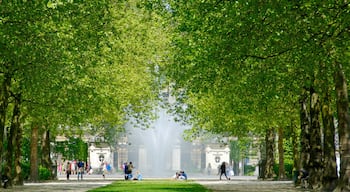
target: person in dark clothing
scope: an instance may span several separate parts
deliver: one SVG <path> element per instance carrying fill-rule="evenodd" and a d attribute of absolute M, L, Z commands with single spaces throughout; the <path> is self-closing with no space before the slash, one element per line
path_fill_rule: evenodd
<path fill-rule="evenodd" d="M 220 181 L 223 174 L 224 176 L 225 174 L 226 179 L 229 180 L 231 179 L 227 177 L 226 170 L 226 162 L 222 162 L 221 166 L 220 167 Z"/>
<path fill-rule="evenodd" d="M 304 170 L 306 169 L 301 169 L 299 172 L 298 180 L 299 178 L 301 182 L 301 186 L 304 188 L 307 188 L 308 187 L 308 183 L 309 175 L 308 171 Z"/>
<path fill-rule="evenodd" d="M 84 162 L 80 160 L 78 163 L 78 172 L 77 177 L 79 181 L 79 175 L 81 180 L 83 179 L 84 167 Z"/>
<path fill-rule="evenodd" d="M 125 180 L 128 180 L 128 166 L 126 162 L 125 162 L 123 166 L 124 170 L 124 176 Z"/>
<path fill-rule="evenodd" d="M 1 177 L 2 184 L 4 189 L 5 189 L 8 187 L 8 183 L 9 179 L 8 178 L 4 173 Z"/>
<path fill-rule="evenodd" d="M 68 181 L 69 179 L 69 177 L 71 173 L 71 166 L 70 162 L 67 162 L 66 169 L 66 175 Z"/>

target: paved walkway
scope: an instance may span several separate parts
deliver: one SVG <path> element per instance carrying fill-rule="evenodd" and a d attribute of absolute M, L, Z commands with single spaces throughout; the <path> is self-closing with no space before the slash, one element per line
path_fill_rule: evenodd
<path fill-rule="evenodd" d="M 256 192 L 254 191 L 263 192 L 292 192 L 303 191 L 303 190 L 295 188 L 293 183 L 290 181 L 251 181 L 253 180 L 245 181 L 238 180 L 222 181 L 202 181 L 200 180 L 196 182 L 208 188 L 213 190 L 213 192 Z"/>
<path fill-rule="evenodd" d="M 191 177 L 188 179 L 194 180 L 198 183 L 216 192 L 252 192 L 256 191 L 263 192 L 277 192 L 281 191 L 286 192 L 292 192 L 303 191 L 300 189 L 296 189 L 291 181 L 258 181 L 256 177 L 242 176 L 238 176 L 234 177 L 230 180 L 218 180 L 218 176 L 210 176 L 210 177 L 199 175 L 192 179 Z M 68 182 L 64 176 L 59 176 L 57 181 L 38 183 L 27 183 L 23 186 L 16 186 L 10 189 L 0 189 L 0 191 L 10 192 L 14 191 L 35 192 L 63 192 L 61 191 L 70 192 L 85 192 L 92 189 L 107 185 L 117 180 L 123 180 L 123 176 L 119 174 L 115 174 L 111 175 L 107 175 L 104 180 L 101 175 L 84 175 L 84 179 L 82 181 L 78 181 L 76 176 L 72 176 Z"/>

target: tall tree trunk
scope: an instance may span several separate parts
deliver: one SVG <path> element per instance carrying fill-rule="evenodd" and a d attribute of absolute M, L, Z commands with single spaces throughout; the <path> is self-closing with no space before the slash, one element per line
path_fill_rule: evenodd
<path fill-rule="evenodd" d="M 296 185 L 299 185 L 298 180 L 297 178 L 299 174 L 298 175 L 300 168 L 300 162 L 299 164 L 300 159 L 299 159 L 300 157 L 298 141 L 298 138 L 296 128 L 296 124 L 295 126 L 294 121 L 291 121 L 291 135 L 292 139 L 293 153 L 293 179 Z"/>
<path fill-rule="evenodd" d="M 15 147 L 14 163 L 15 170 L 14 171 L 13 183 L 16 185 L 23 185 L 23 181 L 21 165 L 21 158 L 22 136 L 21 117 L 21 113 L 20 109 L 21 103 L 21 95 L 18 95 L 18 98 L 16 98 L 15 103 L 15 108 L 17 108 L 17 112 L 16 110 L 17 115 L 15 116 L 13 124 L 15 128 L 15 134 L 13 143 Z"/>
<path fill-rule="evenodd" d="M 311 149 L 310 152 L 310 157 L 311 157 L 309 162 L 310 170 L 310 177 L 309 181 L 311 185 L 314 189 L 318 189 L 320 188 L 322 183 L 323 167 L 323 154 L 322 146 L 320 119 L 320 106 L 319 95 L 312 90 L 311 89 L 310 117 L 311 117 L 310 142 Z"/>
<path fill-rule="evenodd" d="M 335 126 L 333 104 L 331 94 L 334 91 L 328 78 L 321 78 L 320 83 L 322 86 L 322 92 L 323 97 L 321 103 L 322 105 L 321 109 L 323 128 L 323 159 L 323 163 L 324 167 L 322 181 L 322 191 L 333 191 L 335 188 L 338 180 L 336 158 L 336 145 L 335 140 L 336 130 Z M 321 62 L 320 69 L 320 74 L 328 74 L 332 66 L 325 63 Z"/>
<path fill-rule="evenodd" d="M 284 162 L 284 151 L 283 142 L 284 136 L 283 129 L 284 128 L 280 127 L 278 129 L 278 146 L 279 162 L 279 180 L 285 180 L 286 178 Z"/>
<path fill-rule="evenodd" d="M 301 94 L 300 105 L 300 122 L 301 126 L 300 141 L 301 148 L 300 159 L 300 164 L 298 167 L 302 168 L 306 170 L 309 170 L 310 152 L 310 121 L 308 109 L 307 107 L 308 95 L 306 90 L 305 89 L 302 95 Z"/>
<path fill-rule="evenodd" d="M 48 168 L 46 169 L 50 170 L 50 173 L 52 173 L 52 164 L 50 156 L 50 133 L 46 126 L 46 130 L 44 130 L 42 141 L 41 151 L 42 153 L 41 158 L 42 158 L 41 160 L 43 167 Z"/>
<path fill-rule="evenodd" d="M 264 173 L 265 179 L 273 179 L 273 178 L 275 174 L 274 173 L 273 166 L 274 168 L 274 154 L 275 136 L 275 132 L 274 128 L 271 128 L 266 130 L 266 160 L 265 175 Z"/>
<path fill-rule="evenodd" d="M 259 174 L 258 178 L 261 179 L 265 179 L 266 165 L 266 136 L 265 134 L 265 138 L 264 142 L 261 142 L 260 147 L 259 145 L 261 157 L 259 158 L 261 158 L 259 162 Z"/>
<path fill-rule="evenodd" d="M 350 185 L 349 181 L 350 177 L 350 124 L 349 109 L 348 92 L 346 79 L 340 63 L 337 63 L 337 70 L 335 74 L 335 84 L 337 99 L 338 122 L 338 126 L 340 143 L 340 178 L 337 185 L 336 191 L 350 191 Z"/>
<path fill-rule="evenodd" d="M 325 150 L 324 157 L 324 169 L 322 181 L 322 185 L 323 191 L 331 191 L 335 188 L 337 179 L 338 179 L 337 174 L 336 158 L 335 153 L 335 129 L 334 122 L 333 113 L 330 107 L 330 97 L 327 91 L 326 94 L 322 107 L 322 116 L 324 128 L 324 152 Z"/>
<path fill-rule="evenodd" d="M 15 98 L 15 101 L 12 115 L 11 124 L 8 137 L 7 148 L 6 159 L 4 168 L 4 172 L 6 175 L 8 179 L 8 186 L 12 186 L 13 174 L 12 174 L 14 170 L 12 169 L 14 164 L 14 146 L 16 138 L 16 134 L 18 131 L 20 114 L 19 103 L 18 99 Z"/>
<path fill-rule="evenodd" d="M 7 110 L 8 106 L 9 91 L 11 83 L 11 76 L 7 73 L 4 74 L 4 79 L 1 85 L 0 92 L 0 165 L 3 165 L 2 164 L 3 160 L 4 148 L 3 149 L 4 143 L 4 135 L 6 127 L 5 128 Z M 1 177 L 3 173 L 2 166 L 1 166 L 0 167 L 0 177 Z M 0 178 L 0 185 L 1 183 L 2 182 Z"/>
<path fill-rule="evenodd" d="M 39 133 L 39 129 L 38 125 L 33 125 L 35 126 L 32 126 L 31 140 L 30 151 L 31 151 L 30 156 L 30 180 L 33 182 L 37 182 L 39 181 L 39 177 L 38 158 L 38 140 L 39 136 L 38 131 Z"/>

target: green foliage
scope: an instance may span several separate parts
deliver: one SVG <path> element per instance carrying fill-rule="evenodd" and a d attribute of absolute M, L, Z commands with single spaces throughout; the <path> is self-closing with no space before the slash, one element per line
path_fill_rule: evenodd
<path fill-rule="evenodd" d="M 283 144 L 284 152 L 284 163 L 287 165 L 293 165 L 293 153 L 292 138 L 286 138 L 283 143 L 284 145 Z"/>
<path fill-rule="evenodd" d="M 253 176 L 255 171 L 256 166 L 248 165 L 244 165 L 244 175 L 249 176 Z"/>
<path fill-rule="evenodd" d="M 155 80 L 156 66 L 163 64 L 169 42 L 160 16 L 148 11 L 135 1 L 122 2 L 89 0 L 83 3 L 75 1 L 23 2 L 1 2 L 1 9 L 4 14 L 0 18 L 0 26 L 1 44 L 4 49 L 0 54 L 0 74 L 8 74 L 14 81 L 10 88 L 12 93 L 22 93 L 23 105 L 23 111 L 26 115 L 26 120 L 32 123 L 49 124 L 53 136 L 60 134 L 69 136 L 80 135 L 82 125 L 107 123 L 111 126 L 101 128 L 107 128 L 121 131 L 120 127 L 125 123 L 126 114 L 137 117 L 142 121 L 148 116 L 159 93 L 158 84 Z M 107 131 L 103 130 L 97 133 L 103 134 Z M 64 128 L 68 126 L 68 131 Z"/>
<path fill-rule="evenodd" d="M 285 175 L 286 175 L 288 179 L 293 179 L 293 163 L 285 162 L 285 166 L 284 164 L 285 170 Z M 279 171 L 279 166 L 278 164 L 274 164 L 274 167 L 273 167 L 275 175 L 278 175 Z"/>
<path fill-rule="evenodd" d="M 30 139 L 28 137 L 24 137 L 22 141 L 22 148 L 21 146 L 22 156 L 25 158 L 21 159 L 25 162 L 29 162 L 30 152 Z"/>
<path fill-rule="evenodd" d="M 80 138 L 76 138 L 72 137 L 68 139 L 68 140 L 60 142 L 56 142 L 55 148 L 55 152 L 63 155 L 64 158 L 70 160 L 80 160 L 87 161 L 88 149 L 87 143 L 86 143 Z"/>
<path fill-rule="evenodd" d="M 145 191 L 149 192 L 156 191 L 172 192 L 181 191 L 211 191 L 198 184 L 191 181 L 185 181 L 163 180 L 144 180 L 142 181 L 132 181 L 128 182 L 122 181 L 117 181 L 109 185 L 95 189 L 89 190 L 89 192 L 108 191 L 131 191 L 129 192 L 136 191 L 134 192 L 141 191 Z"/>
<path fill-rule="evenodd" d="M 39 167 L 39 180 L 49 180 L 51 177 L 51 173 L 52 175 L 51 171 L 44 167 L 40 166 Z"/>
<path fill-rule="evenodd" d="M 347 24 L 350 19 L 348 5 L 340 2 L 324 2 L 316 3 L 309 1 L 304 2 L 284 1 L 277 4 L 266 2 L 257 3 L 238 1 L 169 1 L 176 27 L 174 31 L 173 42 L 175 54 L 174 62 L 168 64 L 166 70 L 168 79 L 173 82 L 174 94 L 182 97 L 183 105 L 178 105 L 179 109 L 186 104 L 186 110 L 175 109 L 176 112 L 184 112 L 183 118 L 193 124 L 193 131 L 187 133 L 196 135 L 202 131 L 242 137 L 247 137 L 246 133 L 253 132 L 258 135 L 263 133 L 267 127 L 276 126 L 285 126 L 284 122 L 298 121 L 297 112 L 298 96 L 303 88 L 312 86 L 321 91 L 321 87 L 335 86 L 332 79 L 336 58 L 344 58 L 345 51 L 349 46 L 345 45 L 350 36 L 345 34 Z M 348 61 L 342 60 L 347 67 Z"/>
<path fill-rule="evenodd" d="M 231 141 L 230 144 L 230 159 L 236 162 L 238 162 L 241 160 L 240 156 L 241 158 L 240 153 L 240 148 L 238 144 L 238 141 Z"/>
<path fill-rule="evenodd" d="M 30 165 L 29 161 L 23 161 L 21 162 L 22 176 L 24 180 L 28 180 L 29 178 L 30 169 Z"/>

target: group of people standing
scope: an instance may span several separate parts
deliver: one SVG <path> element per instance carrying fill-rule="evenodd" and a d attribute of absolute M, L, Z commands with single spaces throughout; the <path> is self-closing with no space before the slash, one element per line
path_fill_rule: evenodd
<path fill-rule="evenodd" d="M 69 161 L 66 163 L 65 170 L 66 176 L 68 181 L 69 179 L 71 174 L 76 174 L 78 178 L 79 181 L 79 179 L 82 180 L 83 178 L 84 170 L 86 169 L 85 164 L 83 161 L 79 160 L 80 161 L 72 160 L 74 161 Z"/>
<path fill-rule="evenodd" d="M 134 166 L 131 161 L 129 163 L 125 162 L 124 164 L 123 162 L 122 168 L 124 171 L 124 176 L 125 180 L 142 180 L 142 175 L 139 170 L 138 172 L 137 170 L 136 175 L 134 178 L 133 172 Z"/>

